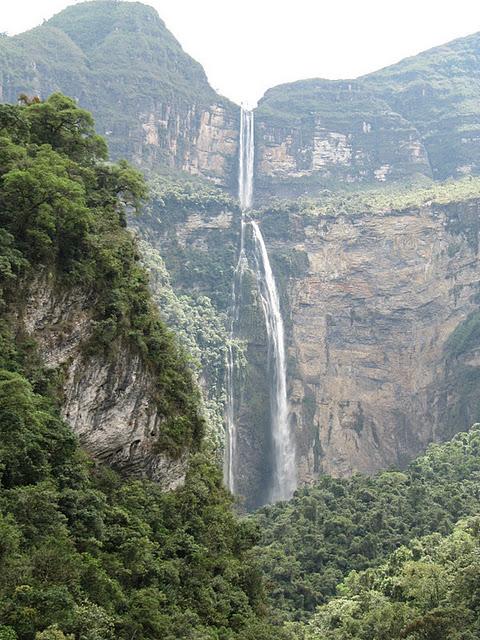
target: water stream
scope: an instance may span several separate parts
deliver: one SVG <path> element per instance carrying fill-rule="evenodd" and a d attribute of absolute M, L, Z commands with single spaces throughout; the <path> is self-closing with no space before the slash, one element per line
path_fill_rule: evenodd
<path fill-rule="evenodd" d="M 268 370 L 270 377 L 271 436 L 272 440 L 273 456 L 272 480 L 269 497 L 271 502 L 287 499 L 292 495 L 296 485 L 295 460 L 295 449 L 289 426 L 289 415 L 286 379 L 286 365 L 284 327 L 280 309 L 279 297 L 266 246 L 259 226 L 255 221 L 247 223 L 252 227 L 254 266 L 266 324 L 268 343 Z M 241 219 L 240 248 L 232 286 L 232 303 L 230 337 L 233 342 L 240 315 L 241 305 L 242 276 L 248 263 L 245 245 L 246 221 L 245 212 L 252 208 L 253 199 L 254 159 L 254 118 L 253 113 L 242 108 L 240 119 L 238 195 L 242 212 Z M 236 427 L 235 406 L 235 366 L 233 345 L 229 344 L 227 358 L 226 448 L 225 453 L 224 470 L 225 482 L 234 494 L 236 489 L 235 483 L 237 442 L 238 435 Z"/>
<path fill-rule="evenodd" d="M 296 487 L 295 458 L 295 449 L 289 425 L 289 414 L 286 379 L 286 363 L 284 327 L 280 309 L 279 297 L 266 246 L 258 224 L 252 220 L 256 273 L 266 325 L 268 340 L 268 367 L 271 381 L 270 390 L 271 420 L 271 430 L 273 449 L 273 481 L 270 490 L 270 502 L 287 499 L 291 497 Z"/>

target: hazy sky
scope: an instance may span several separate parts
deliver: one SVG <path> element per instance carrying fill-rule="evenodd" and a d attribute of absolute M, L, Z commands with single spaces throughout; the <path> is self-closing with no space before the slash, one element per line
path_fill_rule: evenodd
<path fill-rule="evenodd" d="M 280 83 L 311 77 L 340 78 L 354 77 L 381 67 L 435 45 L 480 30 L 480 0 L 146 0 L 147 4 L 154 6 L 186 51 L 203 64 L 213 88 L 233 100 L 253 106 L 267 88 Z M 0 30 L 15 34 L 35 26 L 74 1 L 70 0 L 0 0 Z"/>

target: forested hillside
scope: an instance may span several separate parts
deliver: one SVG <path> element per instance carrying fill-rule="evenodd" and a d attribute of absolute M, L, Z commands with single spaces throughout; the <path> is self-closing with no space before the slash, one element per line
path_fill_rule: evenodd
<path fill-rule="evenodd" d="M 125 228 L 126 209 L 136 208 L 146 193 L 142 178 L 125 164 L 108 164 L 104 142 L 94 134 L 92 118 L 69 99 L 56 94 L 43 103 L 36 101 L 0 108 L 0 216 L 2 308 L 0 374 L 0 633 L 1 640 L 26 639 L 60 640 L 64 637 L 97 639 L 122 638 L 253 638 L 262 632 L 263 590 L 261 576 L 244 554 L 256 539 L 253 525 L 238 521 L 231 510 L 232 499 L 223 487 L 220 471 L 209 453 L 202 451 L 203 420 L 199 414 L 198 396 L 187 362 L 154 308 L 132 236 Z M 40 272 L 48 272 L 58 287 L 88 291 L 95 311 L 95 330 L 85 347 L 87 359 L 104 350 L 109 357 L 129 343 L 131 349 L 139 349 L 158 383 L 151 401 L 159 403 L 165 418 L 156 446 L 174 455 L 187 447 L 192 454 L 184 486 L 173 493 L 164 493 L 159 485 L 146 480 L 122 479 L 114 470 L 92 463 L 59 413 L 63 402 L 62 369 L 44 367 L 33 337 L 26 334 L 17 322 L 25 283 Z M 67 336 L 73 327 L 62 327 Z"/>
<path fill-rule="evenodd" d="M 480 428 L 477 424 L 469 433 L 457 435 L 452 441 L 442 445 L 432 445 L 425 455 L 412 462 L 405 471 L 384 471 L 370 478 L 358 475 L 348 479 L 323 478 L 313 487 L 300 489 L 291 501 L 266 507 L 253 516 L 262 531 L 261 545 L 254 551 L 267 578 L 273 610 L 279 618 L 294 619 L 308 618 L 318 604 L 324 603 L 335 593 L 344 576 L 353 570 L 358 571 L 377 565 L 400 546 L 407 544 L 413 539 L 430 534 L 449 535 L 457 521 L 464 516 L 478 514 L 480 510 Z"/>
<path fill-rule="evenodd" d="M 69 6 L 37 28 L 15 36 L 0 35 L 0 640 L 480 640 L 480 423 L 480 136 L 480 34 L 474 34 L 355 80 L 302 80 L 271 88 L 251 112 L 213 91 L 202 67 L 185 52 L 154 9 L 139 2 L 90 0 Z"/>

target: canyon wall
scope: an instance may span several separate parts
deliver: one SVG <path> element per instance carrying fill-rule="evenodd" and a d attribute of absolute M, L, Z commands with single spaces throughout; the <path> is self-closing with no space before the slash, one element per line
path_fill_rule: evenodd
<path fill-rule="evenodd" d="M 23 290 L 22 302 L 14 307 L 16 317 L 14 323 L 18 334 L 35 341 L 37 353 L 46 371 L 57 372 L 62 416 L 78 437 L 82 446 L 93 459 L 110 465 L 123 473 L 138 477 L 147 477 L 157 482 L 165 489 L 173 489 L 184 482 L 190 451 L 188 447 L 174 455 L 158 445 L 167 417 L 159 404 L 155 376 L 147 365 L 138 347 L 127 335 L 121 341 L 110 345 L 106 351 L 97 346 L 92 351 L 92 341 L 95 333 L 97 300 L 79 287 L 66 287 L 60 284 L 53 275 L 44 272 Z"/>
<path fill-rule="evenodd" d="M 323 472 L 342 477 L 357 472 L 369 473 L 394 465 L 404 465 L 433 441 L 440 441 L 480 419 L 480 356 L 480 266 L 478 256 L 480 199 L 466 201 L 369 212 L 327 214 L 292 204 L 286 209 L 266 209 L 259 219 L 280 293 L 287 338 L 288 387 L 297 452 L 298 481 L 311 482 Z M 151 213 L 139 221 L 142 235 L 154 246 L 161 246 L 175 289 L 184 294 L 207 295 L 223 314 L 229 311 L 231 287 L 239 240 L 240 214 L 233 206 L 220 203 L 208 209 L 192 202 L 187 208 L 171 203 L 165 207 L 154 204 Z M 263 504 L 272 464 L 266 330 L 252 262 L 251 229 L 247 223 L 246 248 L 251 263 L 243 278 L 240 319 L 236 330 L 243 349 L 236 372 L 237 455 L 235 473 L 238 492 L 244 496 L 247 509 Z"/>
<path fill-rule="evenodd" d="M 368 473 L 393 465 L 403 465 L 430 442 L 442 439 L 480 419 L 479 319 L 480 269 L 478 255 L 480 200 L 463 203 L 425 206 L 401 211 L 386 211 L 376 214 L 321 216 L 270 213 L 262 217 L 262 225 L 283 291 L 284 313 L 288 330 L 289 382 L 293 428 L 296 434 L 300 479 L 308 482 L 322 473 L 343 476 L 359 471 Z"/>

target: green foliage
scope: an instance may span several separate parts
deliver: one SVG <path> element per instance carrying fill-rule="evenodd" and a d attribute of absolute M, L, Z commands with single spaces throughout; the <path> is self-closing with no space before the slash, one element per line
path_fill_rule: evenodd
<path fill-rule="evenodd" d="M 104 147 L 94 133 L 91 118 L 66 97 L 55 95 L 44 103 L 29 100 L 16 107 L 0 107 L 2 146 L 0 181 L 0 269 L 3 315 L 0 327 L 0 632 L 1 640 L 106 640 L 206 638 L 229 640 L 249 639 L 258 627 L 267 640 L 276 637 L 264 616 L 263 580 L 247 553 L 258 537 L 255 526 L 238 520 L 232 509 L 232 498 L 223 486 L 220 470 L 207 454 L 199 452 L 203 425 L 190 366 L 155 310 L 132 235 L 125 228 L 126 211 L 136 209 L 146 193 L 142 179 L 126 163 L 109 164 L 103 159 Z M 140 355 L 155 377 L 155 401 L 166 416 L 157 447 L 177 455 L 190 448 L 192 455 L 184 486 L 167 495 L 149 481 L 123 480 L 112 471 L 93 466 L 82 453 L 73 434 L 60 417 L 55 373 L 44 371 L 32 340 L 24 338 L 9 322 L 21 303 L 24 279 L 38 271 L 50 272 L 58 288 L 80 290 L 91 301 L 95 332 L 86 348 L 96 355 L 101 348 L 107 356 L 115 349 L 130 349 Z M 213 339 L 198 317 L 195 338 Z M 212 313 L 205 302 L 204 313 Z"/>
<path fill-rule="evenodd" d="M 353 571 L 339 588 L 340 596 L 319 608 L 301 636 L 305 640 L 370 640 L 374 638 L 380 640 L 473 640 L 480 635 L 480 602 L 479 597 L 480 519 L 476 517 L 459 523 L 450 536 L 443 538 L 437 534 L 414 540 L 407 546 L 400 548 L 380 567 L 359 573 Z"/>
<path fill-rule="evenodd" d="M 470 348 L 477 345 L 480 339 L 480 312 L 473 312 L 464 322 L 457 326 L 453 332 L 449 337 L 446 344 L 446 348 L 449 354 L 454 356 L 458 356 L 464 353 Z"/>
<path fill-rule="evenodd" d="M 155 199 L 154 206 L 155 215 L 161 219 L 167 216 L 169 220 L 183 218 L 193 211 L 202 212 L 217 212 L 223 209 L 237 211 L 238 207 L 233 198 L 223 191 L 201 180 L 186 176 L 181 179 L 173 179 L 166 176 L 158 176 L 151 180 L 151 189 Z"/>
<path fill-rule="evenodd" d="M 115 164 L 107 163 L 105 142 L 95 134 L 92 116 L 75 105 L 74 101 L 55 93 L 45 102 L 25 100 L 20 106 L 0 105 L 0 226 L 0 246 L 3 250 L 0 260 L 0 273 L 5 302 L 15 301 L 18 278 L 39 270 L 54 272 L 58 287 L 76 285 L 94 300 L 94 331 L 88 347 L 92 353 L 102 350 L 109 354 L 115 348 L 136 348 L 155 379 L 157 404 L 168 418 L 159 443 L 176 455 L 189 447 L 198 447 L 203 433 L 203 421 L 198 412 L 198 393 L 186 361 L 177 347 L 174 338 L 160 319 L 150 296 L 147 276 L 140 264 L 137 249 L 129 232 L 125 229 L 127 212 L 137 211 L 147 193 L 143 178 L 124 161 Z"/>
<path fill-rule="evenodd" d="M 324 602 L 335 593 L 337 585 L 348 572 L 378 565 L 387 555 L 413 538 L 435 532 L 445 535 L 450 533 L 456 521 L 466 515 L 478 513 L 480 506 L 478 488 L 480 477 L 480 428 L 477 424 L 469 433 L 460 434 L 447 444 L 431 446 L 425 455 L 412 463 L 405 472 L 382 472 L 371 478 L 356 476 L 350 479 L 323 478 L 313 487 L 299 489 L 291 502 L 266 507 L 253 516 L 262 531 L 262 543 L 254 552 L 268 580 L 273 608 L 281 618 L 301 618 L 310 614 L 318 604 Z"/>
<path fill-rule="evenodd" d="M 165 177 L 150 180 L 151 204 L 144 215 L 132 222 L 138 229 L 143 239 L 153 246 L 162 245 L 162 256 L 171 278 L 172 285 L 176 291 L 197 297 L 208 296 L 216 308 L 225 313 L 231 304 L 231 285 L 237 253 L 239 226 L 229 223 L 231 216 L 240 216 L 238 204 L 222 190 L 201 180 Z"/>
<path fill-rule="evenodd" d="M 219 470 L 200 454 L 192 461 L 184 488 L 165 495 L 155 484 L 144 481 L 123 481 L 111 471 L 91 468 L 82 455 L 70 430 L 60 419 L 52 401 L 46 396 L 34 392 L 31 385 L 21 373 L 0 369 L 0 618 L 5 626 L 0 627 L 0 636 L 6 640 L 60 640 L 64 639 L 107 640 L 114 638 L 190 638 L 193 629 L 213 639 L 221 628 L 224 638 L 241 638 L 243 631 L 256 621 L 263 594 L 260 576 L 245 554 L 256 537 L 255 529 L 237 521 L 231 509 L 231 498 L 223 487 Z"/>
<path fill-rule="evenodd" d="M 433 205 L 446 205 L 454 203 L 464 203 L 480 198 L 480 178 L 472 177 L 467 177 L 456 180 L 451 180 L 441 183 L 435 183 L 423 180 L 419 182 L 387 184 L 380 187 L 347 189 L 342 184 L 336 191 L 324 190 L 317 198 L 300 198 L 294 201 L 278 199 L 272 199 L 261 213 L 274 213 L 280 215 L 291 212 L 298 212 L 310 217 L 349 215 L 365 213 L 383 214 L 392 211 L 401 211 Z"/>
<path fill-rule="evenodd" d="M 226 314 L 218 312 L 208 296 L 191 294 L 176 294 L 172 286 L 170 277 L 159 251 L 155 247 L 153 242 L 141 240 L 139 246 L 144 264 L 149 273 L 152 296 L 160 311 L 161 316 L 169 327 L 175 330 L 175 335 L 189 357 L 189 364 L 203 391 L 203 412 L 206 417 L 207 427 L 206 438 L 214 451 L 220 456 L 223 448 L 224 434 L 223 418 L 225 398 L 225 366 L 228 346 L 231 342 L 237 354 L 237 360 L 243 356 L 242 346 L 237 339 L 232 341 L 227 328 L 228 320 Z"/>

